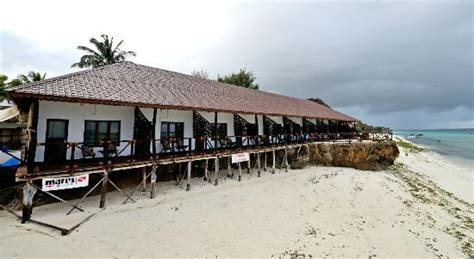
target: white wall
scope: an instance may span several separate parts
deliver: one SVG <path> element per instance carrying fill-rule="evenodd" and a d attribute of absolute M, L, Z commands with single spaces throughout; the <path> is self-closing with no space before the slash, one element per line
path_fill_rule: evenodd
<path fill-rule="evenodd" d="M 300 125 L 301 127 L 303 124 L 303 118 L 299 117 L 289 117 L 290 119 L 291 120 L 295 123 Z"/>
<path fill-rule="evenodd" d="M 218 123 L 226 123 L 227 125 L 227 135 L 230 136 L 234 136 L 234 118 L 232 113 L 220 113 L 219 111 L 218 116 Z M 198 113 L 211 123 L 214 123 L 214 116 L 215 116 L 214 112 L 200 112 Z"/>
<path fill-rule="evenodd" d="M 134 114 L 134 107 L 85 104 L 47 101 L 40 101 L 39 107 L 38 130 L 38 143 L 44 143 L 46 138 L 46 123 L 47 119 L 64 119 L 69 121 L 68 130 L 68 142 L 84 142 L 84 132 L 85 120 L 117 120 L 121 122 L 120 129 L 120 140 L 129 140 L 133 139 Z M 193 111 L 183 110 L 157 109 L 157 125 L 155 134 L 156 139 L 160 139 L 161 122 L 184 122 L 184 138 L 193 138 Z M 233 113 L 218 113 L 218 123 L 226 123 L 228 136 L 235 136 Z M 44 146 L 38 146 L 35 160 L 39 162 L 44 160 Z M 152 121 L 153 115 L 153 109 L 145 108 L 140 109 L 148 121 Z M 214 112 L 199 112 L 205 119 L 212 123 L 214 122 Z M 258 134 L 263 136 L 263 115 L 258 115 Z M 238 114 L 251 123 L 255 123 L 255 115 L 243 114 Z M 274 121 L 279 124 L 283 125 L 283 118 L 280 116 L 268 116 Z M 96 157 L 102 157 L 100 151 L 103 147 L 95 147 Z M 83 157 L 80 150 L 76 148 L 75 157 L 79 159 Z M 291 119 L 302 126 L 302 118 L 292 117 Z M 126 147 L 121 156 L 128 156 L 130 152 L 130 147 Z M 119 151 L 126 146 L 126 143 L 122 143 L 118 148 Z M 160 142 L 157 142 L 157 152 L 161 150 Z M 70 150 L 67 151 L 67 159 L 70 159 Z M 194 139 L 191 144 L 194 149 Z M 315 118 L 310 120 L 316 122 Z"/>
<path fill-rule="evenodd" d="M 39 101 L 38 129 L 37 133 L 38 143 L 44 143 L 46 139 L 46 126 L 47 119 L 64 119 L 69 121 L 68 130 L 68 142 L 84 142 L 84 134 L 85 120 L 117 120 L 121 121 L 120 130 L 120 140 L 129 140 L 133 139 L 134 111 L 134 107 L 98 105 L 45 101 Z M 44 146 L 38 146 L 37 148 L 35 161 L 40 162 L 44 160 Z M 75 158 L 82 158 L 81 150 L 77 149 L 75 153 Z M 97 157 L 101 157 L 101 152 L 97 152 L 103 148 L 99 147 L 94 149 Z M 129 155 L 130 151 L 128 146 L 121 155 Z M 118 148 L 119 152 L 127 144 L 122 142 Z M 70 159 L 70 150 L 67 151 L 67 159 Z"/>
<path fill-rule="evenodd" d="M 271 119 L 276 123 L 282 125 L 283 125 L 283 117 L 281 116 L 266 116 Z"/>

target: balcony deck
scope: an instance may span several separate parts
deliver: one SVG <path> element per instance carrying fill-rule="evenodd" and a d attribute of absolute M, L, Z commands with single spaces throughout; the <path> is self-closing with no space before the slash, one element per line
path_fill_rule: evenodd
<path fill-rule="evenodd" d="M 172 147 L 170 152 L 163 149 L 144 155 L 138 155 L 134 147 L 135 141 L 128 140 L 124 141 L 132 145 L 130 153 L 107 158 L 78 158 L 72 157 L 60 163 L 55 163 L 35 162 L 33 173 L 27 174 L 27 166 L 23 163 L 17 170 L 16 177 L 16 181 L 24 181 L 40 179 L 47 177 L 54 177 L 67 176 L 88 173 L 86 174 L 102 173 L 106 170 L 112 170 L 116 171 L 148 167 L 155 165 L 163 165 L 193 161 L 228 157 L 234 154 L 245 152 L 252 154 L 270 152 L 300 147 L 305 144 L 323 142 L 341 142 L 350 143 L 356 140 L 362 141 L 363 139 L 378 140 L 384 140 L 391 139 L 391 133 L 382 137 L 364 137 L 350 133 L 339 133 L 332 135 L 328 135 L 321 138 L 300 138 L 297 136 L 272 136 L 272 139 L 278 139 L 278 141 L 271 141 L 264 144 L 262 136 L 248 137 L 244 137 L 244 142 L 241 141 L 239 145 L 231 147 L 220 147 L 214 148 L 213 144 L 216 139 L 208 139 L 204 148 L 198 150 L 191 148 L 179 151 Z M 67 149 L 81 148 L 81 143 L 67 143 Z M 193 138 L 188 138 L 190 145 L 187 147 L 192 147 Z M 120 150 L 119 155 L 124 150 Z"/>

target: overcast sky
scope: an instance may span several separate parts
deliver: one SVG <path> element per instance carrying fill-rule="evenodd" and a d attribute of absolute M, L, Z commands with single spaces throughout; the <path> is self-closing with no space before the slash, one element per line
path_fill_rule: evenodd
<path fill-rule="evenodd" d="M 13 77 L 31 70 L 46 72 L 48 77 L 74 72 L 69 66 L 78 60 L 82 53 L 76 49 L 77 45 L 87 45 L 89 37 L 98 37 L 103 33 L 125 40 L 123 48 L 138 52 L 133 62 L 190 74 L 191 70 L 207 70 L 213 78 L 244 68 L 254 71 L 261 89 L 302 98 L 320 97 L 336 109 L 372 124 L 383 125 L 398 129 L 474 127 L 473 42 L 473 1 L 299 1 L 295 2 L 273 1 L 217 1 L 213 2 L 181 1 L 47 1 L 26 1 L 16 0 L 3 2 L 0 18 L 0 73 Z"/>

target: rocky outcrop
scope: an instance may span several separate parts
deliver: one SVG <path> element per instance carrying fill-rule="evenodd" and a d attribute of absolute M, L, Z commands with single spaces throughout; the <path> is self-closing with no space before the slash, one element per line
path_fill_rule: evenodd
<path fill-rule="evenodd" d="M 393 142 L 355 142 L 353 143 L 315 143 L 304 145 L 293 154 L 293 158 L 291 162 L 291 167 L 295 169 L 302 168 L 308 165 L 341 166 L 344 167 L 349 167 L 364 170 L 382 170 L 393 164 L 399 153 L 397 145 Z"/>

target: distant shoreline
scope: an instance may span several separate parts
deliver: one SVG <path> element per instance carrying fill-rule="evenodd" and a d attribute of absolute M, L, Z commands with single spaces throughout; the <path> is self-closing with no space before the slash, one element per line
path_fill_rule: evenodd
<path fill-rule="evenodd" d="M 474 135 L 470 134 L 474 129 L 468 129 L 440 130 L 408 131 L 394 131 L 394 134 L 405 139 L 412 133 L 422 134 L 422 136 L 408 139 L 409 141 L 426 148 L 452 161 L 457 164 L 461 164 L 472 167 L 474 159 Z"/>

